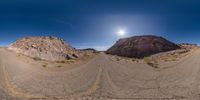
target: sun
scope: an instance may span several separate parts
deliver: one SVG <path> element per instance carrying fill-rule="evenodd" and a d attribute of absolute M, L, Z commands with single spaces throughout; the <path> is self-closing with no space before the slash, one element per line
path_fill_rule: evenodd
<path fill-rule="evenodd" d="M 126 33 L 126 31 L 122 29 L 120 29 L 119 31 L 118 29 L 117 35 L 120 36 L 124 36 Z"/>

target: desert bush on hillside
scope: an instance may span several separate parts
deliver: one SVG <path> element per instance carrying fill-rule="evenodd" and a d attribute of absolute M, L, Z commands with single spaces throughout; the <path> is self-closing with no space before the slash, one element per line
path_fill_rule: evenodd
<path fill-rule="evenodd" d="M 158 68 L 158 64 L 153 61 L 148 57 L 144 57 L 144 59 L 143 59 L 146 64 L 154 68 Z"/>
<path fill-rule="evenodd" d="M 47 64 L 43 64 L 42 67 L 47 67 Z"/>
<path fill-rule="evenodd" d="M 33 60 L 37 61 L 41 61 L 42 59 L 38 57 L 34 57 Z"/>
<path fill-rule="evenodd" d="M 59 68 L 64 67 L 61 65 L 56 66 Z"/>

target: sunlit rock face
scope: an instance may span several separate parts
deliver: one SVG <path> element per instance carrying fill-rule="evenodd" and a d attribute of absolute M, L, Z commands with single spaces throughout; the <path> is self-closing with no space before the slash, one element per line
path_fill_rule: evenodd
<path fill-rule="evenodd" d="M 128 57 L 142 58 L 156 53 L 168 51 L 177 49 L 181 48 L 179 46 L 163 38 L 158 36 L 148 35 L 145 35 L 141 36 L 135 36 L 127 38 L 124 38 L 119 40 L 110 48 L 105 52 L 109 54 L 121 56 Z"/>
<path fill-rule="evenodd" d="M 76 58 L 80 56 L 79 52 L 74 48 L 72 47 L 68 44 L 64 42 L 65 41 L 56 37 L 52 37 L 50 36 L 48 37 L 28 37 L 17 40 L 17 41 L 9 46 L 8 49 L 15 51 L 15 52 L 23 54 L 34 58 L 38 58 L 51 61 L 58 61 L 63 60 Z"/>

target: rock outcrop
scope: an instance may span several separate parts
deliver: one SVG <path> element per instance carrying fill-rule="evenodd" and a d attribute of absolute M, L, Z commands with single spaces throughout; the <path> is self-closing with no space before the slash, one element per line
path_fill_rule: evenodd
<path fill-rule="evenodd" d="M 79 53 L 76 49 L 72 47 L 68 44 L 64 42 L 65 41 L 56 37 L 52 37 L 50 36 L 48 37 L 28 37 L 17 40 L 17 41 L 9 46 L 8 49 L 15 51 L 15 52 L 23 54 L 30 57 L 42 59 L 52 61 L 59 61 L 69 59 L 77 58 L 79 57 Z"/>
<path fill-rule="evenodd" d="M 127 38 L 124 38 L 119 40 L 110 48 L 106 51 L 106 53 L 114 55 L 122 56 L 127 57 L 143 58 L 144 57 L 161 52 L 164 52 L 177 49 L 181 48 L 177 45 L 167 40 L 162 37 L 150 35 L 145 35 L 141 36 L 135 36 Z"/>
<path fill-rule="evenodd" d="M 185 43 L 182 43 L 178 45 L 183 49 L 192 50 L 190 49 L 198 48 L 198 45 L 196 44 Z"/>

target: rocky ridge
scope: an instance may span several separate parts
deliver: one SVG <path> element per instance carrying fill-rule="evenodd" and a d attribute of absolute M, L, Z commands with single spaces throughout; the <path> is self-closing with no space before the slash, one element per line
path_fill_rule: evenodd
<path fill-rule="evenodd" d="M 55 37 L 49 36 L 45 36 L 47 37 L 28 37 L 17 40 L 15 43 L 11 44 L 8 48 L 10 50 L 12 50 L 18 53 L 25 54 L 23 55 L 29 56 L 35 58 L 52 61 L 59 61 L 68 59 L 72 59 L 77 58 L 81 56 L 81 53 L 77 50 L 71 46 L 62 39 Z"/>
<path fill-rule="evenodd" d="M 144 35 L 142 36 L 135 36 L 127 38 L 124 38 L 119 40 L 110 48 L 106 51 L 106 53 L 114 55 L 122 56 L 127 57 L 144 58 L 142 57 L 150 56 L 150 55 L 162 52 L 164 52 L 178 49 L 182 48 L 180 46 L 176 45 L 176 44 L 169 41 L 162 37 L 150 35 Z"/>

